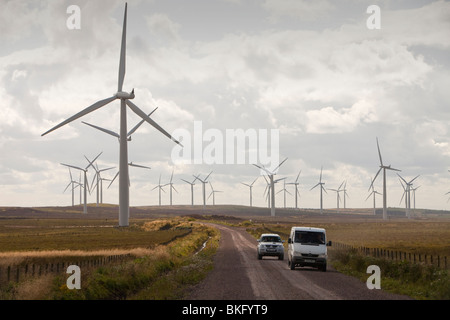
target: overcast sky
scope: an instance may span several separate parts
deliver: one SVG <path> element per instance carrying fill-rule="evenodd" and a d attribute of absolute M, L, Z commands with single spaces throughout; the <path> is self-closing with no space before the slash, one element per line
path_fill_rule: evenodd
<path fill-rule="evenodd" d="M 189 132 L 192 138 L 189 150 L 210 150 L 211 146 L 226 145 L 226 131 L 239 129 L 266 135 L 267 140 L 278 136 L 278 161 L 288 158 L 276 175 L 291 183 L 299 173 L 300 208 L 319 208 L 319 189 L 309 190 L 318 182 L 321 168 L 326 188 L 337 188 L 345 180 L 347 184 L 347 207 L 372 207 L 371 199 L 366 201 L 371 180 L 380 168 L 376 140 L 378 136 L 384 164 L 400 169 L 406 181 L 420 175 L 414 182 L 417 208 L 450 209 L 447 193 L 450 189 L 450 1 L 254 0 L 132 1 L 128 2 L 127 53 L 124 91 L 135 89 L 134 103 L 147 113 L 158 107 L 152 118 L 170 133 Z M 119 100 L 42 137 L 42 133 L 97 101 L 110 97 L 116 92 L 125 1 L 49 1 L 1 0 L 0 20 L 0 206 L 22 206 L 71 205 L 71 191 L 62 192 L 70 181 L 69 170 L 60 163 L 87 167 L 86 157 L 92 159 L 102 152 L 97 162 L 99 168 L 116 167 L 103 173 L 103 177 L 111 179 L 118 170 L 119 143 L 116 138 L 85 125 L 84 121 L 119 133 Z M 210 180 L 217 191 L 215 204 L 249 204 L 249 189 L 240 183 L 250 183 L 259 176 L 253 189 L 253 203 L 260 206 L 266 205 L 263 195 L 266 183 L 252 162 L 222 164 L 205 157 L 182 164 L 173 160 L 175 143 L 145 122 L 131 137 L 128 160 L 153 169 L 130 168 L 130 205 L 153 205 L 158 203 L 157 181 L 166 184 L 174 170 L 174 204 L 190 204 L 190 187 L 180 179 L 193 180 L 192 174 L 205 176 L 212 170 Z M 403 190 L 395 171 L 388 173 L 388 206 L 399 207 Z M 108 188 L 104 183 L 104 202 L 118 204 L 118 179 Z M 374 17 L 366 10 L 371 4 L 380 7 L 379 29 L 369 29 L 366 22 Z M 336 208 L 336 194 L 329 190 L 324 199 L 324 208 Z M 201 203 L 201 183 L 194 187 L 196 205 Z M 128 129 L 140 121 L 129 109 Z M 79 20 L 68 10 L 70 4 L 80 8 Z M 382 193 L 382 180 L 379 175 L 374 187 Z M 294 197 L 287 194 L 287 206 L 294 207 Z M 169 204 L 167 186 L 161 202 Z M 194 127 L 200 123 L 202 130 L 196 138 Z M 284 205 L 281 192 L 277 197 L 277 206 Z M 88 197 L 90 203 L 97 201 L 94 193 Z M 92 169 L 87 173 L 91 183 L 94 173 Z M 72 169 L 72 174 L 77 180 L 80 173 Z M 294 195 L 293 185 L 288 185 L 288 191 Z M 258 152 L 271 153 L 261 149 L 258 139 Z M 78 22 L 80 28 L 68 28 Z M 200 146 L 193 141 L 205 140 Z M 277 192 L 284 184 L 277 184 Z"/>

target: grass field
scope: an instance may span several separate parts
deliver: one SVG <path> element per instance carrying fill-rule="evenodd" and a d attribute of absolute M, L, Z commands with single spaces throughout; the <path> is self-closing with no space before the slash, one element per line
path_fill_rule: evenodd
<path fill-rule="evenodd" d="M 48 299 L 116 299 L 178 299 L 182 297 L 182 289 L 200 280 L 212 266 L 212 260 L 218 241 L 218 233 L 209 228 L 201 227 L 193 221 L 213 221 L 244 227 L 257 238 L 261 232 L 276 232 L 286 239 L 291 226 L 313 226 L 326 228 L 328 240 L 356 246 L 374 247 L 422 254 L 450 256 L 450 214 L 439 212 L 429 212 L 414 219 L 406 219 L 399 214 L 386 221 L 372 214 L 371 210 L 348 210 L 340 213 L 330 210 L 321 215 L 315 210 L 277 209 L 278 217 L 270 217 L 268 208 L 251 208 L 243 206 L 208 206 L 205 210 L 201 206 L 145 207 L 131 208 L 130 228 L 117 228 L 117 206 L 105 205 L 98 207 L 90 205 L 88 215 L 81 215 L 81 207 L 43 208 L 0 208 L 0 267 L 15 264 L 48 261 L 56 261 L 70 257 L 103 256 L 130 253 L 132 257 L 118 269 L 104 267 L 90 273 L 88 282 L 91 288 L 82 295 L 61 289 L 65 287 L 64 278 L 41 279 L 17 284 L 1 289 L 0 299 L 32 299 L 38 297 Z M 194 254 L 207 239 L 213 239 L 201 255 Z M 36 287 L 45 289 L 31 295 Z M 106 283 L 113 287 L 105 290 Z M 162 293 L 155 296 L 155 291 Z M 130 285 L 132 289 L 125 289 Z"/>

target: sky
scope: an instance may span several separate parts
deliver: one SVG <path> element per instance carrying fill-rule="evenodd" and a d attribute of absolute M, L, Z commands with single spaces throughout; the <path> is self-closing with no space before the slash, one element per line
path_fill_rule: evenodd
<path fill-rule="evenodd" d="M 134 103 L 147 114 L 157 107 L 151 118 L 183 143 L 183 149 L 147 123 L 142 124 L 128 143 L 128 161 L 151 168 L 130 167 L 130 206 L 158 205 L 158 183 L 167 184 L 173 172 L 173 204 L 190 204 L 190 186 L 180 179 L 192 181 L 195 175 L 205 176 L 212 172 L 209 178 L 215 190 L 215 204 L 249 205 L 249 188 L 241 183 L 253 183 L 253 205 L 264 206 L 266 182 L 255 164 L 273 168 L 287 157 L 275 176 L 292 183 L 299 173 L 299 208 L 319 208 L 319 189 L 310 190 L 319 180 L 320 172 L 326 189 L 335 189 L 346 181 L 347 207 L 371 208 L 369 186 L 379 168 L 378 141 L 384 164 L 400 170 L 387 172 L 388 207 L 405 207 L 401 199 L 404 191 L 397 173 L 408 181 L 416 178 L 416 208 L 447 210 L 450 206 L 446 193 L 450 191 L 450 1 L 262 0 L 190 0 L 128 0 L 125 91 L 135 90 Z M 2 0 L 0 21 L 0 206 L 71 206 L 70 174 L 78 181 L 80 172 L 60 164 L 84 167 L 101 152 L 96 162 L 99 169 L 114 168 L 102 172 L 102 178 L 112 179 L 118 170 L 119 144 L 116 138 L 86 125 L 82 121 L 119 133 L 120 104 L 117 100 L 44 136 L 44 132 L 96 102 L 117 93 L 120 48 L 125 1 L 50 1 Z M 109 186 L 106 180 L 103 186 L 103 202 L 118 204 L 118 179 Z M 337 208 L 336 192 L 328 190 L 324 197 L 324 208 Z M 250 137 L 245 141 L 243 158 L 238 156 L 241 147 L 232 136 L 244 133 Z M 286 206 L 294 207 L 294 185 L 286 185 Z M 194 187 L 194 204 L 202 204 L 201 184 L 197 181 Z M 141 120 L 128 109 L 128 131 Z M 166 185 L 161 204 L 169 204 L 169 189 Z M 276 196 L 276 206 L 284 206 L 283 191 Z M 381 174 L 374 183 L 375 190 L 382 192 Z M 89 184 L 93 181 L 95 172 L 90 168 L 87 173 Z M 87 202 L 97 202 L 94 190 Z M 276 186 L 277 193 L 284 188 L 282 180 Z M 375 4 L 380 11 L 368 10 Z M 80 195 L 75 188 L 76 204 Z M 207 185 L 206 196 L 212 189 Z"/>

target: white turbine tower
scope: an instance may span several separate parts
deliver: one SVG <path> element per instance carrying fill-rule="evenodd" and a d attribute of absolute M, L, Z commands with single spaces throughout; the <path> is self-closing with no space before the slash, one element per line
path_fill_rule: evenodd
<path fill-rule="evenodd" d="M 366 199 L 366 201 L 371 197 L 369 196 L 373 196 L 373 215 L 376 215 L 376 194 L 382 195 L 382 194 L 375 190 L 373 184 L 371 187 L 372 191 L 371 192 Z M 372 179 L 371 180 L 372 182 Z"/>
<path fill-rule="evenodd" d="M 209 182 L 209 184 L 211 188 L 211 192 L 209 196 L 208 195 L 208 200 L 212 195 L 213 199 L 213 207 L 215 204 L 215 193 L 223 192 L 224 191 L 214 190 L 214 189 L 211 182 Z"/>
<path fill-rule="evenodd" d="M 275 190 L 274 183 L 275 185 L 274 176 L 280 167 L 287 159 L 286 157 L 274 170 L 270 171 L 263 166 L 262 167 L 255 164 L 252 164 L 255 166 L 266 173 L 268 178 L 269 178 L 270 183 L 269 190 L 271 196 L 270 197 L 271 212 L 271 216 L 275 216 Z M 277 180 L 278 181 L 281 179 Z"/>
<path fill-rule="evenodd" d="M 172 174 L 170 180 L 170 182 L 166 185 L 169 185 L 170 191 L 169 189 L 170 197 L 170 206 L 172 206 L 172 189 L 176 191 L 175 192 L 179 193 L 178 192 L 173 185 L 173 181 L 172 183 L 173 177 L 173 173 L 174 173 L 172 170 Z"/>
<path fill-rule="evenodd" d="M 205 186 L 207 182 L 208 184 L 207 178 L 211 175 L 212 171 L 203 179 L 203 180 L 199 178 L 199 175 L 195 176 L 194 174 L 195 180 L 199 180 L 202 184 L 203 204 L 203 207 L 207 206 L 206 205 L 206 195 Z"/>
<path fill-rule="evenodd" d="M 163 187 L 167 186 L 167 184 L 163 185 L 161 185 L 161 176 L 160 174 L 159 181 L 158 185 L 154 187 L 151 191 L 155 190 L 157 187 L 159 190 L 159 206 L 161 206 L 161 192 L 162 190 L 165 194 L 165 192 L 163 188 Z"/>
<path fill-rule="evenodd" d="M 284 208 L 286 208 L 286 193 L 290 193 L 288 194 L 292 195 L 286 188 L 286 183 L 285 179 L 287 178 L 283 178 L 284 180 L 283 189 L 282 189 L 277 192 L 277 194 L 281 192 L 283 192 L 284 198 Z"/>
<path fill-rule="evenodd" d="M 93 159 L 95 160 L 89 161 L 88 159 L 89 164 L 85 167 L 87 168 L 83 168 L 76 166 L 70 165 L 62 163 L 60 164 L 71 168 L 73 168 L 80 171 L 84 172 L 84 204 L 83 213 L 86 214 L 87 214 L 87 191 L 89 187 L 88 185 L 87 174 L 88 169 L 90 166 L 94 167 L 93 164 L 98 157 L 102 154 L 102 152 Z"/>
<path fill-rule="evenodd" d="M 401 171 L 401 170 L 393 168 L 389 165 L 387 166 L 383 164 L 382 158 L 379 146 L 378 139 L 379 138 L 376 139 L 377 143 L 377 147 L 379 156 L 380 164 L 380 168 L 372 181 L 371 186 L 369 187 L 369 191 L 373 185 L 374 182 L 382 169 L 383 171 L 383 219 L 386 220 L 387 218 L 387 196 L 386 175 L 386 170 Z"/>
<path fill-rule="evenodd" d="M 127 106 L 135 113 L 154 127 L 159 131 L 178 144 L 182 145 L 162 128 L 145 113 L 133 103 L 130 101 L 135 97 L 134 88 L 130 93 L 122 91 L 125 74 L 126 44 L 127 7 L 125 3 L 125 8 L 122 35 L 118 77 L 118 91 L 113 96 L 99 101 L 88 107 L 44 133 L 41 135 L 43 136 L 79 118 L 104 106 L 117 99 L 120 99 L 120 136 L 124 138 L 127 134 Z M 128 152 L 127 139 L 120 139 L 119 182 L 119 226 L 129 226 L 129 197 Z"/>
<path fill-rule="evenodd" d="M 321 171 L 319 181 L 316 185 L 311 188 L 310 191 L 317 187 L 318 186 L 320 186 L 320 213 L 323 214 L 323 192 L 324 190 L 326 194 L 327 193 L 326 190 L 323 185 L 326 183 L 322 182 L 322 173 L 323 167 L 321 167 Z"/>
<path fill-rule="evenodd" d="M 180 179 L 183 181 L 189 184 L 190 184 L 191 188 L 191 204 L 193 207 L 194 203 L 194 197 L 193 186 L 195 185 L 194 181 L 195 183 L 196 177 L 192 182 L 186 181 L 188 180 Z"/>
<path fill-rule="evenodd" d="M 296 180 L 293 182 L 288 183 L 286 184 L 291 184 L 295 186 L 295 208 L 298 209 L 298 197 L 300 197 L 300 194 L 298 188 L 299 183 L 298 180 L 301 173 L 301 169 L 299 173 L 297 176 Z"/>
<path fill-rule="evenodd" d="M 252 191 L 253 185 L 256 181 L 259 178 L 257 177 L 251 184 L 241 183 L 242 184 L 248 187 L 249 187 L 250 191 L 250 207 L 252 207 Z"/>
<path fill-rule="evenodd" d="M 404 192 L 400 201 L 400 203 L 403 199 L 403 197 L 405 197 L 406 215 L 409 218 L 411 218 L 411 197 L 410 192 L 412 188 L 413 182 L 413 181 L 419 177 L 419 175 L 414 178 L 408 182 L 401 176 L 398 174 L 397 174 L 401 180 L 400 181 L 404 190 Z M 405 187 L 402 182 L 402 180 L 405 184 Z"/>
<path fill-rule="evenodd" d="M 70 180 L 71 180 L 64 190 L 63 193 L 67 190 L 69 186 L 71 186 L 72 200 L 72 206 L 74 206 L 74 190 L 76 187 L 75 185 L 79 183 L 75 180 L 74 181 L 71 172 L 70 167 L 68 168 L 69 170 Z"/>
<path fill-rule="evenodd" d="M 340 207 L 339 205 L 341 200 L 340 197 L 340 192 L 344 191 L 341 189 L 344 183 L 344 180 L 339 187 L 338 189 L 333 189 L 329 188 L 328 190 L 330 190 L 336 192 L 337 202 L 337 209 L 338 213 L 340 211 Z"/>

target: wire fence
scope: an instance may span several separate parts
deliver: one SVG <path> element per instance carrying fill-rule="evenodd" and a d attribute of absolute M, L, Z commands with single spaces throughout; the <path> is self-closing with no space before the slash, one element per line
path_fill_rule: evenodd
<path fill-rule="evenodd" d="M 431 265 L 444 269 L 449 269 L 446 256 L 427 254 L 406 252 L 397 250 L 393 250 L 378 248 L 372 248 L 361 246 L 354 246 L 338 242 L 333 242 L 332 246 L 336 249 L 349 250 L 355 250 L 359 253 L 368 256 L 396 261 L 406 261 L 411 263 Z"/>
<path fill-rule="evenodd" d="M 0 266 L 0 287 L 8 284 L 11 282 L 18 282 L 31 277 L 32 278 L 43 276 L 49 274 L 55 274 L 66 273 L 67 269 L 70 265 L 76 265 L 82 269 L 90 269 L 123 261 L 131 257 L 131 254 L 123 254 L 121 255 L 113 255 L 98 257 L 90 259 L 83 259 L 72 261 L 67 261 L 47 263 L 34 263 L 4 266 Z"/>

